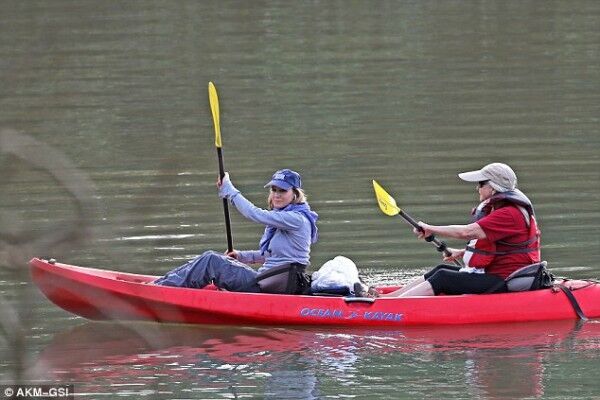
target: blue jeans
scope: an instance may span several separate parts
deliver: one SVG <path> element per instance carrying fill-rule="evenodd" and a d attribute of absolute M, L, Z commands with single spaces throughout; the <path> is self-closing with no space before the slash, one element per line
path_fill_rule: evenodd
<path fill-rule="evenodd" d="M 232 258 L 213 251 L 207 251 L 183 265 L 170 271 L 164 276 L 154 281 L 154 284 L 166 286 L 184 287 L 191 288 L 201 288 L 213 282 L 217 287 L 230 291 L 259 293 L 260 289 L 256 281 L 257 272 L 250 267 Z"/>

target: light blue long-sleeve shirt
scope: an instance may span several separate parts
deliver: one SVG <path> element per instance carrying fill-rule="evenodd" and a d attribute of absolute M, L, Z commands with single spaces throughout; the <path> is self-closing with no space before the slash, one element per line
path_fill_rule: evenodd
<path fill-rule="evenodd" d="M 278 211 L 261 209 L 245 198 L 231 183 L 228 179 L 224 179 L 220 193 L 221 197 L 227 197 L 240 213 L 248 219 L 266 226 L 264 237 L 269 226 L 278 228 L 270 242 L 269 249 L 263 256 L 259 250 L 238 251 L 238 260 L 247 264 L 264 264 L 258 271 L 259 273 L 276 266 L 293 263 L 309 265 L 311 244 L 311 224 L 307 217 L 297 211 Z"/>

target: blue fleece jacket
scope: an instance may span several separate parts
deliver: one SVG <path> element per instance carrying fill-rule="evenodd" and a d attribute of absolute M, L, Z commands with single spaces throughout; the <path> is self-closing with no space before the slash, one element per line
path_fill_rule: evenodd
<path fill-rule="evenodd" d="M 257 207 L 239 192 L 227 177 L 223 182 L 219 191 L 219 196 L 228 199 L 245 218 L 266 226 L 263 236 L 260 243 L 269 242 L 266 251 L 256 250 L 239 251 L 239 261 L 248 264 L 264 264 L 258 271 L 259 273 L 276 266 L 292 263 L 309 264 L 311 244 L 315 242 L 318 237 L 316 223 L 318 216 L 315 212 L 311 210 L 307 203 L 296 205 L 279 210 L 267 210 Z"/>

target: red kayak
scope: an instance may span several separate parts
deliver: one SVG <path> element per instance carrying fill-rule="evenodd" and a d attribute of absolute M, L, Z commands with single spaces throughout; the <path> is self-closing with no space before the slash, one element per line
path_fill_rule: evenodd
<path fill-rule="evenodd" d="M 74 266 L 35 258 L 30 261 L 32 279 L 48 299 L 63 309 L 86 318 L 96 320 L 143 320 L 176 323 L 250 325 L 312 325 L 351 326 L 390 326 L 441 325 L 578 319 L 572 303 L 563 291 L 552 289 L 499 294 L 367 299 L 348 297 L 286 295 L 227 292 L 210 285 L 203 289 L 175 288 L 150 284 L 158 277 Z M 573 296 L 587 318 L 600 318 L 600 284 L 593 281 L 568 281 L 564 284 L 570 287 Z M 397 287 L 380 287 L 382 293 L 397 289 Z"/>

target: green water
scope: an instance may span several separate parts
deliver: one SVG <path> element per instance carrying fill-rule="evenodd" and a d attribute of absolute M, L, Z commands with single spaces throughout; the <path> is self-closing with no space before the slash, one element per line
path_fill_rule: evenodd
<path fill-rule="evenodd" d="M 596 374 L 600 361 L 597 323 L 575 331 L 571 325 L 515 327 L 506 340 L 478 328 L 450 343 L 440 339 L 457 331 L 320 332 L 265 330 L 218 328 L 190 329 L 147 327 L 141 330 L 157 333 L 151 339 L 108 324 L 88 324 L 50 304 L 30 285 L 25 262 L 33 256 L 48 255 L 72 264 L 158 274 L 207 249 L 223 250 L 226 246 L 221 205 L 214 186 L 217 166 L 206 85 L 213 80 L 219 91 L 225 165 L 237 187 L 259 205 L 267 198 L 263 185 L 276 169 L 287 167 L 300 171 L 312 206 L 320 215 L 320 242 L 313 247 L 313 268 L 342 253 L 356 262 L 369 284 L 399 283 L 422 272 L 440 260 L 432 247 L 416 240 L 402 220 L 383 216 L 376 207 L 370 180 L 378 179 L 413 217 L 437 224 L 464 223 L 477 200 L 473 185 L 461 183 L 455 174 L 495 161 L 507 162 L 518 172 L 520 188 L 533 199 L 542 231 L 543 255 L 556 275 L 599 279 L 600 228 L 600 4 L 594 1 L 254 2 L 216 1 L 73 2 L 61 1 L 3 1 L 0 22 L 0 293 L 1 299 L 0 380 L 55 380 L 76 383 L 76 390 L 92 398 L 151 396 L 157 398 L 535 398 L 592 398 L 600 395 Z M 235 248 L 255 248 L 262 228 L 246 222 L 234 210 L 232 221 Z M 111 341 L 133 342 L 131 347 L 112 346 Z M 64 346 L 64 342 L 82 343 L 79 348 Z M 109 341 L 93 335 L 105 331 Z"/>

